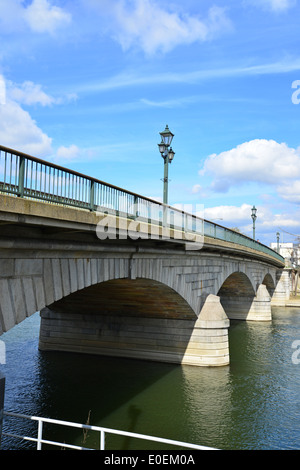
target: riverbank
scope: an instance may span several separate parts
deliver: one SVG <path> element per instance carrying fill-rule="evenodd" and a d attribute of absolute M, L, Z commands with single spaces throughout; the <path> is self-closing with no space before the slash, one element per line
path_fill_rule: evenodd
<path fill-rule="evenodd" d="M 286 301 L 285 306 L 288 307 L 300 307 L 300 295 L 296 295 L 298 296 L 291 296 L 289 300 Z"/>

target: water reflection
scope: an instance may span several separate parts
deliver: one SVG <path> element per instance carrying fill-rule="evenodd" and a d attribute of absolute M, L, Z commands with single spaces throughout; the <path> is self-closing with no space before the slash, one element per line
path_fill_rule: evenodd
<path fill-rule="evenodd" d="M 1 337 L 6 342 L 7 364 L 1 367 L 6 377 L 5 408 L 21 413 L 38 415 L 84 423 L 90 415 L 90 424 L 104 426 L 226 449 L 300 449 L 300 365 L 292 364 L 292 342 L 300 338 L 300 309 L 278 309 L 273 310 L 273 321 L 269 323 L 231 322 L 229 333 L 231 362 L 229 366 L 217 368 L 203 368 L 146 362 L 134 360 L 38 351 L 39 316 L 30 318 Z M 99 447 L 99 436 L 89 432 L 86 437 L 81 431 L 69 431 L 48 427 L 46 436 L 81 445 L 85 439 L 90 446 Z M 108 448 L 115 449 L 150 448 L 163 448 L 156 444 L 114 437 L 107 439 Z M 3 443 L 3 449 L 32 448 L 32 444 L 24 444 L 6 439 Z M 16 432 L 30 432 L 32 424 L 17 425 Z"/>
<path fill-rule="evenodd" d="M 231 416 L 230 414 L 231 406 L 230 366 L 216 368 L 203 368 L 185 367 L 182 369 L 183 377 L 184 402 L 183 414 L 186 416 L 188 433 L 193 442 L 205 443 L 205 445 L 212 447 L 217 447 L 226 440 L 227 429 L 231 429 Z"/>

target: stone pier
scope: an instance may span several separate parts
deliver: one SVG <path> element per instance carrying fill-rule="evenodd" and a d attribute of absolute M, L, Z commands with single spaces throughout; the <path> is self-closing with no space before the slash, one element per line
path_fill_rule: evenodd
<path fill-rule="evenodd" d="M 237 320 L 258 321 L 271 321 L 272 317 L 271 308 L 271 298 L 269 293 L 265 285 L 261 284 L 258 288 L 256 295 L 248 296 L 226 297 L 222 297 L 221 302 L 228 317 L 228 318 Z"/>
<path fill-rule="evenodd" d="M 273 294 L 271 302 L 272 306 L 285 306 L 287 301 L 290 299 L 291 286 L 290 273 L 291 270 L 287 269 L 284 269 L 276 272 L 276 287 Z"/>

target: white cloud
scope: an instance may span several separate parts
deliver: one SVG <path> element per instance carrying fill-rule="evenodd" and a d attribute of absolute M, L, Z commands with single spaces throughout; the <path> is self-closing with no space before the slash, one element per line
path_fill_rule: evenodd
<path fill-rule="evenodd" d="M 68 162 L 72 161 L 77 160 L 80 155 L 80 149 L 75 145 L 71 145 L 68 147 L 62 146 L 58 148 L 55 158 L 56 161 L 61 161 Z"/>
<path fill-rule="evenodd" d="M 212 188 L 220 192 L 228 190 L 230 186 L 247 182 L 257 182 L 266 183 L 272 185 L 277 185 L 300 177 L 300 149 L 294 149 L 289 147 L 284 143 L 278 143 L 274 140 L 256 139 L 237 146 L 237 147 L 219 154 L 212 154 L 205 160 L 203 168 L 199 173 L 202 175 L 209 174 L 213 176 Z"/>
<path fill-rule="evenodd" d="M 78 97 L 75 93 L 70 93 L 63 96 L 58 97 L 54 97 L 47 93 L 42 89 L 42 85 L 35 83 L 31 81 L 26 81 L 21 84 L 17 84 L 11 81 L 3 79 L 4 85 L 4 89 L 6 92 L 6 94 L 12 101 L 29 106 L 37 104 L 43 106 L 47 106 L 63 104 L 71 102 L 76 101 Z M 0 76 L 0 104 L 1 102 L 1 74 Z"/>
<path fill-rule="evenodd" d="M 192 192 L 193 194 L 197 194 L 201 192 L 202 190 L 202 186 L 198 184 L 195 184 L 192 188 Z"/>
<path fill-rule="evenodd" d="M 187 14 L 182 14 L 177 11 L 169 9 L 164 9 L 157 1 L 149 0 L 118 0 L 106 5 L 105 13 L 110 12 L 112 20 L 111 29 L 111 34 L 121 45 L 124 50 L 133 49 L 142 49 L 147 55 L 151 55 L 157 52 L 168 52 L 179 45 L 185 45 L 200 41 L 201 42 L 209 40 L 213 38 L 218 34 L 228 30 L 231 26 L 231 22 L 226 15 L 224 9 L 214 6 L 210 8 L 205 19 Z"/>
<path fill-rule="evenodd" d="M 224 205 L 210 208 L 205 208 L 205 219 L 212 221 L 216 221 L 218 223 L 222 224 L 222 222 L 218 222 L 218 220 L 229 221 L 233 223 L 233 224 L 239 222 L 245 223 L 249 220 L 251 213 L 251 205 L 247 204 L 242 204 L 241 207 Z"/>
<path fill-rule="evenodd" d="M 48 157 L 58 163 L 67 163 L 77 161 L 82 158 L 87 159 L 91 159 L 94 155 L 93 149 L 89 149 L 82 151 L 74 144 L 68 147 L 60 146 L 55 153 L 52 147 L 52 138 L 45 134 L 42 130 L 32 118 L 28 112 L 24 110 L 18 102 L 12 100 L 10 96 L 3 105 L 0 104 L 0 139 L 1 145 L 38 157 Z M 32 98 L 29 103 L 38 102 L 38 95 L 35 100 Z M 43 99 L 48 104 L 47 100 L 42 95 Z"/>
<path fill-rule="evenodd" d="M 4 146 L 30 154 L 37 157 L 53 156 L 52 142 L 52 138 L 45 134 L 28 112 L 23 109 L 21 105 L 26 105 L 30 106 L 36 104 L 44 106 L 49 106 L 53 104 L 59 104 L 76 99 L 75 95 L 68 95 L 64 98 L 54 98 L 43 91 L 41 85 L 28 81 L 18 85 L 0 75 L 0 85 L 4 89 L 2 102 L 0 99 L 0 143 Z M 56 158 L 59 160 L 69 161 L 77 159 L 80 153 L 77 146 L 72 145 L 69 147 L 60 147 L 57 152 Z"/>
<path fill-rule="evenodd" d="M 292 182 L 289 182 L 289 184 L 285 184 L 281 185 L 277 188 L 279 195 L 284 199 L 290 202 L 300 204 L 300 180 L 296 180 Z"/>
<path fill-rule="evenodd" d="M 256 236 L 262 243 L 269 245 L 270 240 L 276 241 L 276 231 L 282 231 L 288 233 L 300 233 L 300 214 L 298 208 L 289 207 L 283 208 L 281 213 L 274 213 L 268 205 L 257 205 Z M 206 208 L 204 213 L 205 219 L 226 227 L 231 228 L 237 227 L 242 233 L 252 238 L 253 234 L 253 226 L 251 218 L 251 205 L 247 204 L 243 204 L 240 206 L 224 205 L 208 208 Z"/>
<path fill-rule="evenodd" d="M 45 156 L 50 154 L 52 150 L 51 145 L 53 140 L 45 134 L 31 117 L 29 113 L 23 110 L 19 104 L 8 99 L 4 105 L 0 105 L 0 141 L 2 145 L 39 157 Z"/>
<path fill-rule="evenodd" d="M 11 82 L 7 82 L 8 93 L 12 100 L 16 101 L 19 103 L 28 105 L 39 104 L 43 106 L 48 106 L 55 103 L 56 101 L 54 98 L 44 92 L 41 85 L 33 83 L 32 81 L 26 81 L 19 86 Z"/>
<path fill-rule="evenodd" d="M 296 0 L 252 0 L 252 2 L 256 4 L 258 6 L 269 9 L 272 11 L 277 12 L 282 12 L 296 5 Z"/>
<path fill-rule="evenodd" d="M 2 32 L 23 31 L 29 28 L 31 31 L 39 33 L 54 33 L 57 29 L 71 23 L 71 17 L 70 13 L 59 7 L 52 4 L 52 1 L 48 0 L 33 0 L 30 4 L 25 6 L 23 0 L 0 0 L 0 23 Z"/>
<path fill-rule="evenodd" d="M 24 12 L 24 16 L 30 27 L 34 32 L 42 33 L 45 32 L 52 33 L 58 28 L 67 24 L 71 22 L 71 15 L 60 7 L 54 6 L 47 0 L 33 0 L 33 2 L 26 8 Z"/>
<path fill-rule="evenodd" d="M 299 213 L 295 214 L 295 213 L 288 214 L 290 213 L 285 213 L 281 214 L 276 214 L 271 218 L 266 219 L 261 222 L 262 228 L 277 228 L 277 229 L 281 227 L 290 228 L 296 227 L 300 228 L 299 215 Z"/>
<path fill-rule="evenodd" d="M 105 92 L 109 90 L 131 87 L 135 87 L 148 85 L 191 84 L 196 84 L 212 79 L 218 79 L 234 77 L 260 76 L 265 75 L 282 74 L 300 71 L 300 57 L 294 57 L 289 59 L 283 59 L 277 62 L 246 66 L 240 65 L 220 68 L 208 69 L 202 69 L 193 71 L 171 72 L 163 72 L 155 74 L 141 74 L 134 72 L 121 73 L 100 81 L 82 83 L 77 87 L 78 91 L 89 92 Z M 159 103 L 144 100 L 145 104 L 159 105 Z"/>

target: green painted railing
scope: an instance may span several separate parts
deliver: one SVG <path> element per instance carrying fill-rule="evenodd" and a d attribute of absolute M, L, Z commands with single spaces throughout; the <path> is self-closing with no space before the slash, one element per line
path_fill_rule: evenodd
<path fill-rule="evenodd" d="M 130 218 L 144 220 L 161 225 L 177 228 L 182 231 L 190 231 L 209 237 L 244 246 L 264 253 L 284 263 L 284 258 L 267 246 L 244 235 L 176 208 L 162 204 L 153 200 L 85 175 L 5 147 L 0 145 L 0 191 L 24 198 L 30 198 L 63 205 L 75 207 L 92 211 L 110 212 Z"/>

